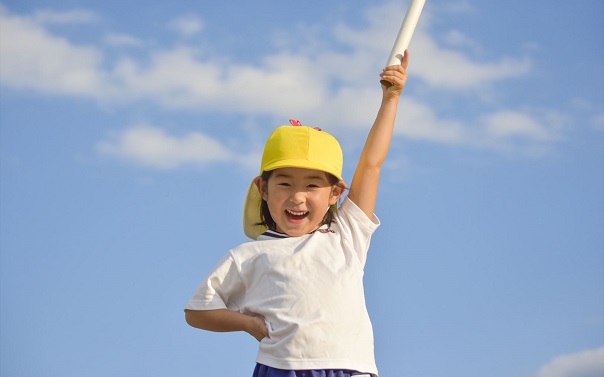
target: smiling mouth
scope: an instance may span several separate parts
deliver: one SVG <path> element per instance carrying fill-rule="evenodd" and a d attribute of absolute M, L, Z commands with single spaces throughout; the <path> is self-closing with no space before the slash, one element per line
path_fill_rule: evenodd
<path fill-rule="evenodd" d="M 305 211 L 299 211 L 285 210 L 285 212 L 287 216 L 290 220 L 297 221 L 298 221 L 302 220 L 308 216 L 309 212 Z"/>

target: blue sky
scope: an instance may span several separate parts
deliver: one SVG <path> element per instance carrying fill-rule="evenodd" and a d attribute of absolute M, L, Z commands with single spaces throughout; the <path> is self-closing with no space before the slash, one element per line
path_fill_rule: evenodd
<path fill-rule="evenodd" d="M 9 377 L 54 376 L 251 376 L 256 352 L 255 340 L 243 333 L 215 334 L 187 327 L 182 310 L 197 284 L 228 249 L 246 240 L 241 229 L 242 202 L 248 183 L 256 175 L 263 144 L 272 129 L 293 117 L 338 136 L 345 150 L 345 177 L 348 181 L 380 101 L 379 76 L 407 8 L 407 1 L 201 2 L 174 0 L 169 2 L 60 0 L 52 1 L 1 1 L 0 7 L 0 375 Z M 599 0 L 563 1 L 428 0 L 411 45 L 410 77 L 400 105 L 392 148 L 384 172 L 376 212 L 382 223 L 373 240 L 365 276 L 367 303 L 374 326 L 378 366 L 383 376 L 424 377 L 594 377 L 604 375 L 604 23 L 604 3 Z"/>

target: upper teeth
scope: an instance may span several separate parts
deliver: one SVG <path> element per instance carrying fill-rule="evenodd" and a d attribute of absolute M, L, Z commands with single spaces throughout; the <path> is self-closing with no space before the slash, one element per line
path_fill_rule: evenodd
<path fill-rule="evenodd" d="M 290 214 L 298 216 L 301 216 L 305 214 L 307 212 L 301 211 L 297 211 L 287 210 Z"/>

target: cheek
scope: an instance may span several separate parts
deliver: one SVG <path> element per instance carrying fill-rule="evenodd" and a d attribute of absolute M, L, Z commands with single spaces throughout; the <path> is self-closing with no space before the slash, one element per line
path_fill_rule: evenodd
<path fill-rule="evenodd" d="M 278 191 L 271 191 L 271 193 L 265 195 L 265 199 L 271 212 L 276 211 L 280 211 L 283 204 L 286 199 L 285 198 L 283 194 Z"/>
<path fill-rule="evenodd" d="M 318 205 L 329 207 L 331 205 L 337 200 L 332 194 L 332 190 L 327 190 L 316 196 L 314 202 Z"/>

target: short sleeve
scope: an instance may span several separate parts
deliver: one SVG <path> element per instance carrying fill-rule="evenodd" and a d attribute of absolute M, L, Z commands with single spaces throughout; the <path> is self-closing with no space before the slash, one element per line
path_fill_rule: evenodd
<path fill-rule="evenodd" d="M 240 310 L 239 299 L 243 296 L 245 289 L 240 277 L 237 265 L 230 253 L 223 257 L 207 277 L 203 280 L 190 299 L 186 307 L 189 310 L 204 310 L 227 309 L 238 311 Z"/>
<path fill-rule="evenodd" d="M 380 224 L 379 219 L 374 215 L 370 218 L 353 202 L 347 196 L 342 203 L 336 214 L 336 220 L 344 236 L 344 240 L 348 247 L 353 248 L 363 268 L 365 266 L 367 254 L 370 244 L 371 236 Z"/>

